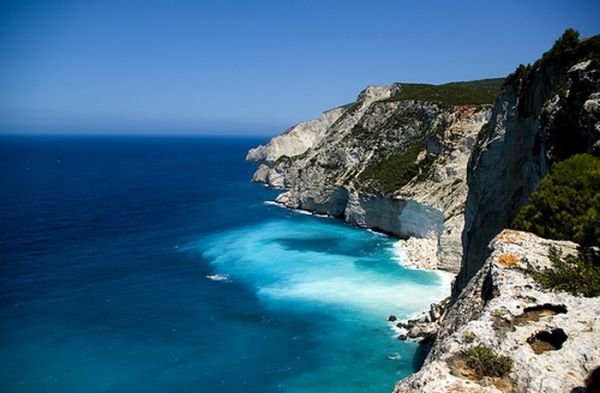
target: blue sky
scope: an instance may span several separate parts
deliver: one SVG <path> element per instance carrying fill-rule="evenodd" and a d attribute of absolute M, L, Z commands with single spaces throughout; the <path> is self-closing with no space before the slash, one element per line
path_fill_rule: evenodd
<path fill-rule="evenodd" d="M 0 1 L 0 132 L 180 133 L 273 134 L 301 120 L 318 117 L 323 110 L 353 101 L 364 85 L 387 84 L 398 81 L 438 83 L 504 76 L 521 63 L 531 62 L 545 52 L 568 26 L 578 29 L 584 37 L 600 33 L 600 1 L 462 1 L 257 1 L 60 1 L 17 1 Z"/>

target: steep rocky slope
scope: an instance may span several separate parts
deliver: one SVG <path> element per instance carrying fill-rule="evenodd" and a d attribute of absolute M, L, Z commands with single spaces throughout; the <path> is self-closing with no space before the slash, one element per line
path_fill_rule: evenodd
<path fill-rule="evenodd" d="M 281 134 L 271 139 L 267 145 L 258 147 L 250 150 L 247 155 L 246 160 L 273 162 L 282 156 L 292 157 L 303 153 L 309 148 L 313 146 L 324 137 L 327 130 L 344 112 L 346 108 L 340 107 L 324 112 L 322 116 L 318 119 L 300 123 L 290 128 Z"/>
<path fill-rule="evenodd" d="M 251 150 L 246 158 L 262 161 L 252 180 L 287 189 L 276 200 L 286 206 L 339 217 L 350 223 L 393 234 L 405 240 L 401 245 L 407 264 L 458 272 L 461 256 L 461 234 L 463 227 L 463 208 L 466 197 L 466 165 L 478 133 L 489 118 L 492 106 L 481 102 L 491 102 L 499 87 L 499 79 L 439 86 L 402 84 L 380 87 L 370 86 L 360 93 L 355 103 L 337 110 L 325 120 L 302 123 L 270 141 L 267 145 Z"/>
<path fill-rule="evenodd" d="M 314 133 L 318 138 L 282 137 L 284 141 L 308 140 L 312 142 L 290 150 L 282 141 L 258 148 L 248 158 L 262 160 L 253 180 L 287 189 L 276 199 L 284 205 L 339 217 L 350 223 L 391 233 L 403 239 L 400 243 L 407 265 L 456 271 L 460 268 L 451 306 L 439 323 L 438 335 L 421 371 L 398 384 L 394 392 L 577 392 L 590 370 L 600 364 L 600 300 L 544 291 L 534 281 L 528 269 L 549 267 L 548 246 L 557 246 L 569 253 L 576 253 L 575 243 L 547 240 L 528 233 L 506 230 L 552 164 L 578 153 L 600 154 L 600 35 L 581 41 L 571 29 L 536 64 L 519 67 L 504 83 L 493 108 L 485 103 L 500 89 L 496 81 L 436 86 L 408 84 L 366 88 L 354 104 L 341 108 L 338 118 Z M 481 343 L 513 361 L 512 371 L 502 378 L 478 377 L 466 363 L 465 352 Z"/>
<path fill-rule="evenodd" d="M 600 35 L 579 41 L 573 31 L 567 31 L 554 47 L 532 66 L 518 68 L 516 72 L 508 77 L 494 108 L 489 124 L 478 141 L 469 163 L 468 174 L 468 191 L 463 238 L 464 256 L 456 288 L 456 295 L 479 270 L 486 259 L 488 242 L 504 228 L 508 227 L 518 211 L 525 203 L 553 162 L 562 160 L 576 153 L 600 153 L 600 55 Z"/>
<path fill-rule="evenodd" d="M 423 392 L 539 392 L 552 393 L 575 392 L 582 384 L 589 372 L 600 363 L 600 303 L 597 298 L 584 298 L 564 293 L 554 293 L 540 288 L 528 273 L 531 268 L 551 267 L 548 257 L 549 246 L 559 247 L 566 253 L 575 253 L 577 244 L 571 242 L 547 240 L 525 232 L 504 230 L 490 243 L 490 253 L 482 267 L 465 288 L 447 315 L 433 347 L 423 367 L 419 372 L 397 384 L 394 393 Z M 510 357 L 513 362 L 512 372 L 505 378 L 478 378 L 473 371 L 465 365 L 465 354 L 467 350 L 481 344 L 493 348 L 498 354 Z"/>
<path fill-rule="evenodd" d="M 435 343 L 421 371 L 397 384 L 395 392 L 579 392 L 588 372 L 600 365 L 600 298 L 583 298 L 562 292 L 556 293 L 541 289 L 529 273 L 532 268 L 551 267 L 547 250 L 552 244 L 571 254 L 577 253 L 576 244 L 543 239 L 528 233 L 506 230 L 552 164 L 578 153 L 600 154 L 600 36 L 579 41 L 574 31 L 567 31 L 551 50 L 533 65 L 519 67 L 516 72 L 508 77 L 493 110 L 489 124 L 482 130 L 468 165 L 468 195 L 465 210 L 465 229 L 463 233 L 464 255 L 452 305 L 440 326 Z M 481 343 L 513 361 L 512 371 L 504 378 L 480 377 L 464 361 L 469 350 Z"/>

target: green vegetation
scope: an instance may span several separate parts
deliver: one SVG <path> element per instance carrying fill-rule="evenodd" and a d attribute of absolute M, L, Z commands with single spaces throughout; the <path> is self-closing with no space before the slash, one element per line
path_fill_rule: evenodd
<path fill-rule="evenodd" d="M 469 349 L 466 353 L 466 364 L 477 373 L 479 377 L 487 376 L 492 377 L 501 377 L 507 374 L 511 371 L 513 364 L 512 359 L 506 356 L 499 356 L 489 347 L 483 345 L 479 345 Z"/>
<path fill-rule="evenodd" d="M 403 110 L 395 113 L 387 119 L 381 127 L 381 129 L 395 129 L 408 126 L 417 124 L 418 122 L 422 122 L 426 117 L 427 111 L 422 108 L 418 106 L 409 106 L 411 107 L 401 109 Z"/>
<path fill-rule="evenodd" d="M 409 182 L 416 176 L 418 180 L 423 180 L 429 174 L 432 165 L 436 157 L 432 155 L 428 155 L 418 163 L 417 158 L 421 150 L 421 145 L 418 143 L 414 143 L 407 148 L 403 153 L 396 154 L 369 166 L 360 175 L 360 180 L 364 182 L 372 181 L 375 188 L 383 193 L 390 194 L 398 190 Z"/>
<path fill-rule="evenodd" d="M 549 66 L 553 65 L 564 68 L 569 66 L 578 61 L 589 59 L 593 61 L 596 68 L 600 67 L 600 35 L 589 38 L 579 39 L 579 32 L 569 27 L 563 34 L 554 44 L 552 48 L 546 52 L 532 65 L 525 66 L 521 64 L 513 73 L 507 76 L 504 85 L 512 84 L 517 81 L 526 78 L 531 70 L 544 66 Z"/>
<path fill-rule="evenodd" d="M 554 165 L 549 173 L 541 181 L 536 191 L 531 194 L 529 204 L 522 208 L 513 222 L 513 227 L 535 233 L 546 238 L 575 241 L 582 246 L 580 255 L 562 257 L 562 252 L 554 248 L 549 249 L 549 257 L 552 264 L 551 268 L 532 272 L 532 276 L 542 287 L 557 291 L 565 291 L 575 295 L 591 297 L 600 295 L 600 267 L 597 248 L 600 244 L 600 158 L 587 154 L 578 154 Z"/>
<path fill-rule="evenodd" d="M 554 44 L 551 49 L 543 54 L 541 58 L 534 65 L 539 65 L 546 64 L 550 62 L 570 63 L 575 59 L 579 57 L 578 50 L 580 41 L 579 38 L 579 32 L 569 27 Z"/>
<path fill-rule="evenodd" d="M 385 100 L 387 102 L 406 100 L 416 100 L 434 102 L 451 105 L 480 104 L 493 104 L 498 96 L 503 81 L 502 77 L 497 79 L 487 79 L 475 81 L 463 82 L 454 82 L 441 85 L 421 84 L 402 84 L 399 93 Z"/>
<path fill-rule="evenodd" d="M 391 193 L 399 189 L 406 184 L 415 176 L 418 174 L 419 169 L 416 163 L 417 157 L 421 148 L 417 145 L 413 145 L 400 154 L 393 155 L 386 159 L 371 165 L 364 170 L 360 175 L 360 179 L 364 181 L 372 179 L 379 190 L 385 193 Z"/>
<path fill-rule="evenodd" d="M 600 246 L 600 158 L 587 154 L 578 154 L 554 165 L 549 173 L 543 178 L 538 187 L 530 196 L 528 205 L 524 206 L 513 221 L 513 228 L 521 230 L 529 231 L 546 238 L 561 240 L 572 240 L 585 247 Z"/>
<path fill-rule="evenodd" d="M 595 265 L 589 255 L 578 256 L 568 255 L 562 258 L 562 251 L 554 247 L 549 247 L 549 258 L 553 267 L 540 270 L 535 270 L 531 272 L 533 279 L 543 287 L 555 291 L 565 291 L 577 296 L 594 297 L 600 295 L 600 267 Z"/>
<path fill-rule="evenodd" d="M 531 65 L 529 64 L 526 66 L 522 64 L 520 64 L 513 73 L 509 74 L 504 81 L 503 86 L 514 84 L 517 81 L 527 76 L 527 75 L 531 69 Z"/>

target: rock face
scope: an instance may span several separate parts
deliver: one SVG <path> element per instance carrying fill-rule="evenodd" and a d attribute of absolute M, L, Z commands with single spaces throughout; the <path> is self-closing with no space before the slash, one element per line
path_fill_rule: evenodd
<path fill-rule="evenodd" d="M 324 112 L 322 116 L 318 119 L 300 123 L 290 128 L 280 135 L 272 138 L 268 144 L 259 146 L 249 151 L 246 158 L 247 160 L 264 161 L 273 162 L 282 156 L 295 156 L 303 153 L 309 148 L 315 145 L 325 134 L 327 130 L 344 112 L 345 108 L 341 107 Z"/>
<path fill-rule="evenodd" d="M 519 68 L 515 73 L 509 76 L 493 110 L 490 121 L 477 143 L 468 166 L 468 194 L 465 211 L 465 227 L 463 235 L 463 245 L 464 255 L 455 290 L 455 296 L 480 269 L 486 256 L 488 242 L 504 228 L 509 227 L 512 220 L 548 170 L 551 164 L 577 153 L 600 153 L 600 40 L 599 36 L 577 42 L 564 35 L 554 47 L 532 66 Z"/>
<path fill-rule="evenodd" d="M 561 247 L 565 253 L 575 253 L 577 244 L 547 240 L 525 232 L 506 230 L 494 238 L 490 245 L 489 256 L 479 271 L 464 289 L 458 299 L 450 308 L 437 334 L 437 339 L 421 370 L 415 374 L 397 384 L 394 393 L 423 392 L 541 392 L 552 393 L 577 391 L 590 371 L 600 364 L 600 302 L 597 298 L 583 298 L 564 293 L 553 293 L 541 289 L 526 271 L 531 267 L 540 268 L 551 266 L 548 257 L 548 246 Z M 461 362 L 464 352 L 479 344 L 489 346 L 501 355 L 509 356 L 514 364 L 508 378 L 500 379 L 485 378 L 478 381 Z"/>
<path fill-rule="evenodd" d="M 303 123 L 274 138 L 269 144 L 250 150 L 248 158 L 262 161 L 252 180 L 274 187 L 287 188 L 276 200 L 286 206 L 338 217 L 351 224 L 375 229 L 407 240 L 399 245 L 407 265 L 458 271 L 462 254 L 461 235 L 464 223 L 463 208 L 467 193 L 466 182 L 467 163 L 481 127 L 489 120 L 491 104 L 449 104 L 431 100 L 402 98 L 403 91 L 416 85 L 394 85 L 380 87 L 370 86 L 360 93 L 356 102 L 313 122 Z"/>

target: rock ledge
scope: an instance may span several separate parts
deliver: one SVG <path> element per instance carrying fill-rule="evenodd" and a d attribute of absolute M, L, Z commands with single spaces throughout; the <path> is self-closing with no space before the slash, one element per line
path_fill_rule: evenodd
<path fill-rule="evenodd" d="M 563 253 L 575 253 L 577 245 L 571 242 L 547 240 L 525 232 L 505 230 L 494 238 L 489 247 L 490 253 L 482 268 L 462 292 L 456 303 L 451 306 L 437 334 L 437 339 L 421 370 L 396 385 L 393 393 L 426 392 L 537 392 L 553 393 L 577 391 L 590 371 L 600 364 L 600 298 L 582 298 L 562 292 L 556 293 L 541 289 L 526 271 L 531 267 L 540 268 L 549 267 L 548 248 L 554 246 L 563 249 Z M 466 350 L 480 344 L 491 347 L 500 355 L 510 356 L 514 363 L 511 373 L 503 380 L 485 378 L 479 381 L 457 366 L 457 361 Z"/>

